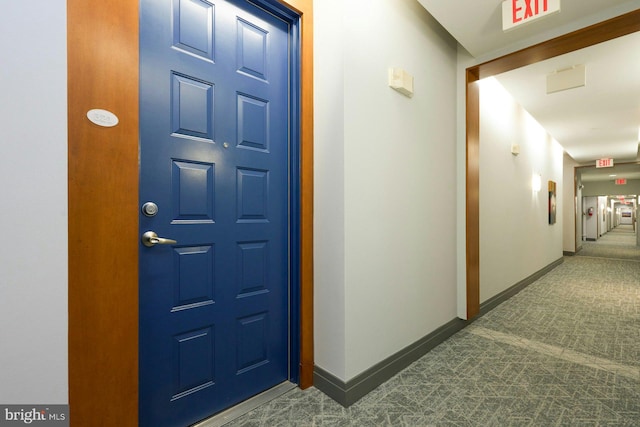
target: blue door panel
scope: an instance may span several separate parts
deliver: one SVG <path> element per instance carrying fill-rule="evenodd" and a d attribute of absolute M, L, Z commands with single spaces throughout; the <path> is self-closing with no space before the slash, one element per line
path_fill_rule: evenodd
<path fill-rule="evenodd" d="M 190 53 L 201 56 L 206 59 L 213 60 L 214 32 L 214 5 L 206 1 L 179 1 L 173 2 L 173 45 Z"/>
<path fill-rule="evenodd" d="M 186 137 L 192 136 L 207 139 L 213 142 L 214 87 L 212 83 L 197 80 L 188 76 L 173 73 L 171 85 L 171 120 L 173 133 L 183 135 Z"/>
<path fill-rule="evenodd" d="M 185 223 L 190 222 L 204 224 L 214 222 L 215 214 L 214 204 L 215 184 L 215 164 L 186 161 L 172 160 L 171 181 L 171 196 L 170 204 L 173 212 L 172 223 Z"/>
<path fill-rule="evenodd" d="M 290 217 L 289 161 L 290 155 L 289 24 L 244 0 L 141 0 L 140 205 L 151 200 L 159 206 L 156 216 L 140 215 L 140 232 L 151 230 L 178 243 L 140 248 L 140 426 L 188 426 L 289 379 L 289 316 L 290 278 L 289 237 Z"/>
<path fill-rule="evenodd" d="M 197 305 L 215 304 L 215 298 L 214 269 L 215 256 L 213 246 L 196 246 L 194 247 L 183 247 L 175 248 L 173 255 L 173 265 L 176 270 L 173 285 L 174 302 L 171 310 L 174 311 L 192 308 Z"/>

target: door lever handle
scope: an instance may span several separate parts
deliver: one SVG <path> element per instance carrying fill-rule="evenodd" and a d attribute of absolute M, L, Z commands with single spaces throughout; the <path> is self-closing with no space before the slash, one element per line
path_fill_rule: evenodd
<path fill-rule="evenodd" d="M 154 246 L 158 244 L 165 245 L 177 244 L 177 241 L 175 240 L 160 237 L 153 231 L 148 231 L 143 234 L 141 239 L 143 244 L 148 247 Z"/>

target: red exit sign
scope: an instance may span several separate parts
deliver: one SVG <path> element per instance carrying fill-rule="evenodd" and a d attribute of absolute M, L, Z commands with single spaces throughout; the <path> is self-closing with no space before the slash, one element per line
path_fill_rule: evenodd
<path fill-rule="evenodd" d="M 614 166 L 614 162 L 613 159 L 609 158 L 602 158 L 604 159 L 600 159 L 596 160 L 596 168 L 601 168 L 612 167 Z"/>
<path fill-rule="evenodd" d="M 503 13 L 503 30 L 505 31 L 540 18 L 560 11 L 560 0 L 505 0 L 502 5 Z"/>
<path fill-rule="evenodd" d="M 615 182 L 616 185 L 626 185 L 627 183 L 627 179 L 623 178 L 621 179 L 616 179 Z"/>

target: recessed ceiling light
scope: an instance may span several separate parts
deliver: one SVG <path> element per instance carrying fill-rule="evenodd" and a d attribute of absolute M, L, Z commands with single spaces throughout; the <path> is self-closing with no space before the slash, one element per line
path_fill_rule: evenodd
<path fill-rule="evenodd" d="M 614 174 L 611 174 L 608 176 L 612 177 L 616 177 L 618 175 Z"/>

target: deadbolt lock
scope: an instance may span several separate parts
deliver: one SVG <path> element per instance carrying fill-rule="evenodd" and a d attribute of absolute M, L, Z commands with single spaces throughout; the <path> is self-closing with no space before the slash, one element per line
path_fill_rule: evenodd
<path fill-rule="evenodd" d="M 155 203 L 151 202 L 147 202 L 143 204 L 142 209 L 143 214 L 148 217 L 154 217 L 158 212 L 158 207 Z"/>

